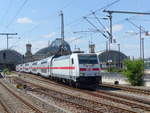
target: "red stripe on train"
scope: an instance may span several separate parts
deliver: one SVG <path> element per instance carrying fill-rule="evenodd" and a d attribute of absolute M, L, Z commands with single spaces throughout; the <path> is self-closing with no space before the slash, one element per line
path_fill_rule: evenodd
<path fill-rule="evenodd" d="M 75 67 L 25 67 L 22 69 L 75 69 Z M 20 69 L 21 69 L 21 68 L 20 67 Z"/>
<path fill-rule="evenodd" d="M 93 68 L 93 71 L 99 71 L 101 69 L 99 68 Z"/>

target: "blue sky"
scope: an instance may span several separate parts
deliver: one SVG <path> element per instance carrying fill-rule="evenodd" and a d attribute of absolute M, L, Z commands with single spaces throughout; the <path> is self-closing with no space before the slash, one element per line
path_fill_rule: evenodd
<path fill-rule="evenodd" d="M 99 33 L 87 32 L 89 33 L 78 33 L 74 34 L 73 32 L 79 31 L 94 30 L 92 26 L 83 19 L 83 16 L 87 16 L 89 20 L 101 30 L 103 30 L 99 23 L 96 21 L 92 15 L 89 16 L 88 14 L 109 4 L 117 0 L 52 0 L 0 0 L 0 32 L 8 32 L 12 33 L 15 32 L 19 34 L 13 38 L 9 40 L 9 47 L 18 51 L 23 54 L 25 53 L 25 44 L 29 42 L 32 44 L 32 48 L 33 54 L 41 48 L 48 46 L 48 43 L 53 41 L 56 38 L 60 38 L 60 10 L 62 10 L 64 14 L 65 24 L 65 40 L 69 42 L 72 50 L 76 47 L 87 52 L 88 48 L 89 41 L 96 44 L 96 51 L 101 51 L 105 49 L 106 39 Z M 139 34 L 136 35 L 134 32 L 138 33 L 139 29 L 135 27 L 125 20 L 127 18 L 131 18 L 130 20 L 136 24 L 137 26 L 142 25 L 146 30 L 150 31 L 150 16 L 142 15 L 117 14 L 113 14 L 113 37 L 116 38 L 117 42 L 116 44 L 111 44 L 111 48 L 117 50 L 117 43 L 121 44 L 121 51 L 128 56 L 135 57 L 139 57 Z M 150 12 L 150 8 L 149 7 L 150 1 L 146 0 L 120 0 L 115 4 L 105 9 L 110 10 L 135 11 L 142 12 Z M 150 36 L 145 36 L 144 34 L 141 36 L 145 38 L 145 57 L 150 57 L 149 51 L 150 45 Z M 0 49 L 6 49 L 6 36 L 0 36 L 1 40 Z M 97 10 L 96 14 L 99 18 L 103 18 L 108 15 L 101 10 Z M 104 24 L 107 29 L 109 29 L 109 21 L 101 19 L 99 20 Z M 82 37 L 78 40 L 73 40 L 79 37 Z M 21 36 L 21 39 L 17 38 Z"/>

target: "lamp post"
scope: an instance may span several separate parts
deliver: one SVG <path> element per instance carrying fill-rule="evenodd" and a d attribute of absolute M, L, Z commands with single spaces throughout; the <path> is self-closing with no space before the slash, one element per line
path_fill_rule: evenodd
<path fill-rule="evenodd" d="M 119 57 L 118 61 L 119 59 L 118 64 L 119 69 L 121 67 L 120 64 L 120 44 L 118 44 L 118 47 Z"/>
<path fill-rule="evenodd" d="M 142 58 L 144 62 L 144 38 L 141 38 L 141 44 L 142 54 Z"/>

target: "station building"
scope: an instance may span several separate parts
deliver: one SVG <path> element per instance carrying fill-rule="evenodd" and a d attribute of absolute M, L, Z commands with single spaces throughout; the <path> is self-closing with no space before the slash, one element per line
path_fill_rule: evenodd
<path fill-rule="evenodd" d="M 113 50 L 111 50 L 107 51 L 109 50 L 105 50 L 103 51 L 97 52 L 98 57 L 100 62 L 100 67 L 103 69 L 105 69 L 109 67 L 120 68 L 124 67 L 123 66 L 123 61 L 128 58 L 125 54 L 119 51 Z"/>
<path fill-rule="evenodd" d="M 16 65 L 22 63 L 23 61 L 23 55 L 22 55 L 18 52 L 14 50 L 10 49 L 3 49 L 5 50 L 1 50 L 0 53 L 0 69 L 2 70 L 6 67 L 10 69 L 10 70 L 14 70 Z"/>
<path fill-rule="evenodd" d="M 32 54 L 31 47 L 32 49 L 32 45 L 30 44 L 26 44 L 26 51 L 25 55 L 21 55 L 21 54 L 14 50 L 9 49 L 1 50 L 0 53 L 0 69 L 4 69 L 2 68 L 7 67 L 11 69 L 15 69 L 15 67 L 17 64 L 29 62 L 43 59 L 53 55 L 67 55 L 72 53 L 70 46 L 68 43 L 60 38 L 56 38 L 48 47 L 43 48 L 39 50 L 34 54 Z M 98 56 L 100 63 L 101 68 L 104 69 L 109 67 L 113 67 L 122 68 L 123 64 L 123 60 L 128 58 L 124 53 L 114 50 L 105 51 L 107 50 L 104 51 L 96 52 Z M 89 48 L 89 53 L 95 53 L 94 49 L 95 47 L 95 45 L 90 45 Z"/>
<path fill-rule="evenodd" d="M 150 58 L 146 58 L 145 60 L 144 58 L 145 68 L 146 69 L 150 70 Z"/>

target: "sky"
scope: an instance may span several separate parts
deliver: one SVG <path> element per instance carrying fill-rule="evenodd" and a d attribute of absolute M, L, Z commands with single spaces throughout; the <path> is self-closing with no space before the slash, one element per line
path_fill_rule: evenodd
<path fill-rule="evenodd" d="M 106 45 L 107 39 L 99 32 L 79 32 L 82 31 L 96 31 L 96 29 L 86 21 L 83 17 L 87 17 L 88 20 L 101 31 L 105 31 L 101 25 L 95 18 L 92 12 L 94 12 L 100 22 L 105 26 L 106 30 L 109 30 L 109 25 L 108 14 L 102 11 L 105 10 L 123 11 L 146 12 L 150 12 L 149 6 L 150 2 L 149 0 L 52 0 L 0 0 L 0 33 L 19 33 L 15 36 L 9 36 L 9 48 L 17 51 L 24 55 L 26 50 L 25 46 L 28 42 L 32 44 L 32 52 L 33 54 L 43 47 L 46 47 L 53 41 L 57 38 L 60 38 L 60 11 L 63 11 L 64 15 L 65 31 L 65 40 L 70 44 L 72 51 L 79 47 L 82 51 L 88 52 L 88 47 L 89 43 L 96 44 L 95 51 L 101 51 L 106 49 Z M 116 43 L 111 44 L 111 49 L 118 50 L 118 44 L 120 44 L 120 48 L 121 52 L 122 52 L 128 56 L 138 58 L 140 53 L 139 26 L 142 26 L 142 30 L 143 29 L 150 32 L 150 15 L 141 15 L 121 14 L 113 13 L 112 16 L 113 28 L 113 38 L 116 39 Z M 143 32 L 142 38 L 144 38 L 145 58 L 150 57 L 149 51 L 150 45 L 150 36 L 146 36 Z M 6 44 L 6 36 L 0 35 L 1 40 L 0 49 L 6 49 L 7 45 Z M 136 25 L 132 25 L 130 22 L 126 21 L 127 18 Z M 116 3 L 108 5 L 115 1 Z"/>

